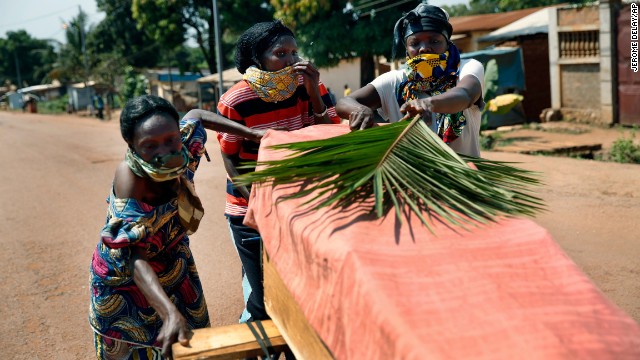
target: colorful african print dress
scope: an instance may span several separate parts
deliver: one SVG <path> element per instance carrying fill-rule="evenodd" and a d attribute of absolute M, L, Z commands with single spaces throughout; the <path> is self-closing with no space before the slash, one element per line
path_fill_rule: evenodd
<path fill-rule="evenodd" d="M 156 339 L 162 325 L 161 319 L 134 282 L 129 266 L 133 246 L 145 248 L 151 266 L 158 276 L 161 284 L 171 300 L 185 318 L 191 328 L 209 327 L 209 318 L 201 284 L 191 251 L 186 230 L 179 222 L 177 198 L 158 206 L 152 206 L 136 200 L 117 198 L 112 190 L 108 199 L 108 209 L 106 223 L 101 232 L 101 238 L 94 252 L 90 269 L 91 283 L 90 324 L 95 331 L 105 337 L 143 346 L 157 346 Z M 198 119 L 183 119 L 180 123 L 182 139 L 190 154 L 188 169 L 183 176 L 191 182 L 204 150 L 206 132 Z"/>

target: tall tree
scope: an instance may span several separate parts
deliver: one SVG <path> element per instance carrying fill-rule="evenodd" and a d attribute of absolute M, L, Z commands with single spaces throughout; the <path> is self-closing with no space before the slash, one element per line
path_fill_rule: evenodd
<path fill-rule="evenodd" d="M 195 41 L 212 73 L 217 72 L 217 65 L 215 53 L 216 42 L 213 15 L 213 2 L 209 0 L 132 0 L 132 11 L 133 17 L 137 22 L 139 28 L 145 31 L 156 41 L 160 42 L 173 51 L 190 37 Z M 220 17 L 220 28 L 223 33 L 222 38 L 230 43 L 224 49 L 230 50 L 239 33 L 256 22 L 272 19 L 272 11 L 269 6 L 264 6 L 264 0 L 248 0 L 240 2 L 229 0 L 219 0 L 218 4 Z"/>
<path fill-rule="evenodd" d="M 88 40 L 90 49 L 94 52 L 100 54 L 112 54 L 112 61 L 116 61 L 115 58 L 121 58 L 126 63 L 136 68 L 157 66 L 159 59 L 159 43 L 154 40 L 144 29 L 138 29 L 136 20 L 133 18 L 132 9 L 133 0 L 97 0 L 98 9 L 105 13 L 105 17 L 95 28 Z"/>
<path fill-rule="evenodd" d="M 4 84 L 7 81 L 15 85 L 19 88 L 26 86 L 40 84 L 47 80 L 46 78 L 51 68 L 56 56 L 54 46 L 47 40 L 42 40 L 34 38 L 24 30 L 6 32 L 7 38 L 0 38 L 0 83 Z"/>
<path fill-rule="evenodd" d="M 361 57 L 361 86 L 374 79 L 374 56 L 381 55 L 390 58 L 391 54 L 394 25 L 398 18 L 405 12 L 409 11 L 419 4 L 420 0 L 410 1 L 395 0 L 383 1 L 368 1 L 324 0 L 317 1 L 309 0 L 270 0 L 276 11 L 275 16 L 281 18 L 290 26 L 294 28 L 298 42 L 303 54 L 311 58 L 319 66 L 329 66 L 337 64 L 341 59 L 357 57 Z"/>
<path fill-rule="evenodd" d="M 84 11 L 80 10 L 77 16 L 64 24 L 65 31 L 66 43 L 61 45 L 57 60 L 53 70 L 50 74 L 50 78 L 55 78 L 63 82 L 74 82 L 87 81 L 91 75 L 92 61 L 87 45 L 87 41 L 88 35 L 91 30 L 88 20 L 88 16 Z"/>

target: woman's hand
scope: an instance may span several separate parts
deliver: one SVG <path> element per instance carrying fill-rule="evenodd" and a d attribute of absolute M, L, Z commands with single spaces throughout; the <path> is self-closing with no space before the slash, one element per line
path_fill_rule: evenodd
<path fill-rule="evenodd" d="M 156 340 L 161 344 L 163 357 L 167 359 L 172 359 L 172 344 L 179 341 L 181 345 L 188 346 L 192 333 L 191 329 L 189 328 L 185 319 L 180 312 L 176 310 L 169 313 L 167 318 L 163 319 L 163 324 Z"/>
<path fill-rule="evenodd" d="M 251 132 L 251 136 L 249 137 L 247 137 L 247 139 L 256 143 L 260 143 L 262 138 L 268 129 L 251 129 L 250 134 Z"/>
<path fill-rule="evenodd" d="M 136 246 L 132 248 L 131 262 L 130 265 L 134 282 L 138 287 L 145 298 L 161 318 L 163 324 L 156 340 L 162 345 L 162 351 L 164 358 L 172 359 L 171 345 L 177 341 L 184 345 L 188 345 L 191 332 L 184 317 L 169 298 L 160 283 L 158 276 L 153 269 L 149 262 L 144 248 Z"/>
<path fill-rule="evenodd" d="M 336 106 L 336 111 L 341 118 L 349 120 L 349 124 L 352 131 L 365 129 L 376 125 L 374 112 L 381 107 L 381 99 L 375 87 L 368 83 L 367 85 L 355 91 L 349 95 L 338 100 Z"/>
<path fill-rule="evenodd" d="M 425 119 L 429 124 L 431 121 L 431 115 L 433 106 L 432 106 L 430 98 L 425 98 L 423 99 L 417 99 L 411 100 L 403 104 L 399 111 L 403 114 L 405 114 L 405 118 L 412 118 L 421 113 L 423 119 Z"/>
<path fill-rule="evenodd" d="M 349 114 L 349 125 L 352 131 L 355 130 L 363 130 L 375 126 L 375 119 L 373 110 L 364 106 L 360 106 L 357 110 L 353 111 Z"/>
<path fill-rule="evenodd" d="M 320 75 L 318 70 L 314 66 L 311 62 L 304 60 L 306 61 L 301 61 L 293 65 L 293 71 L 303 77 L 303 82 L 308 95 L 313 98 L 315 96 L 319 96 L 319 81 Z"/>
<path fill-rule="evenodd" d="M 303 77 L 303 84 L 308 95 L 311 106 L 311 110 L 313 111 L 315 118 L 315 122 L 319 124 L 333 124 L 327 113 L 328 105 L 323 102 L 319 86 L 320 82 L 319 77 L 319 72 L 311 62 L 305 60 L 294 64 L 293 69 L 295 73 Z"/>
<path fill-rule="evenodd" d="M 249 140 L 258 143 L 260 143 L 265 134 L 268 130 L 285 131 L 289 131 L 289 129 L 285 126 L 276 126 L 276 127 L 264 129 L 258 129 L 252 128 L 250 132 L 251 136 L 246 138 Z"/>

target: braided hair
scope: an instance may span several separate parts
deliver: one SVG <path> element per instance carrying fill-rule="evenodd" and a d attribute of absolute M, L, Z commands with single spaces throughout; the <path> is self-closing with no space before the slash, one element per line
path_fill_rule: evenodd
<path fill-rule="evenodd" d="M 243 75 L 250 66 L 261 66 L 259 59 L 262 54 L 267 50 L 282 36 L 288 36 L 295 37 L 291 29 L 287 27 L 279 20 L 267 22 L 261 22 L 254 25 L 243 33 L 240 37 L 236 45 L 235 63 L 238 71 Z"/>

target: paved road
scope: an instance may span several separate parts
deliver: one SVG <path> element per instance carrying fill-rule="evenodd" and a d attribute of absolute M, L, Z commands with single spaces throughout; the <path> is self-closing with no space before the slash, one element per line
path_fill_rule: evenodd
<path fill-rule="evenodd" d="M 88 272 L 91 256 L 106 215 L 106 200 L 116 164 L 122 159 L 126 146 L 120 135 L 117 121 L 103 122 L 93 119 L 68 116 L 46 116 L 0 112 L 0 195 L 0 291 L 5 301 L 0 308 L 0 359 L 86 359 L 94 357 L 91 332 L 87 319 L 89 295 Z M 242 298 L 240 285 L 241 267 L 229 238 L 226 222 L 223 217 L 225 177 L 214 134 L 209 132 L 211 163 L 203 162 L 196 178 L 196 186 L 205 206 L 206 214 L 198 232 L 191 237 L 192 248 L 203 284 L 213 325 L 232 324 L 242 309 Z"/>
<path fill-rule="evenodd" d="M 87 320 L 88 294 L 88 267 L 106 212 L 105 200 L 110 187 L 115 166 L 124 155 L 125 145 L 120 136 L 117 121 L 105 122 L 87 118 L 0 112 L 0 287 L 3 303 L 0 307 L 0 359 L 87 359 L 92 357 L 92 336 Z M 638 237 L 640 212 L 640 166 L 570 159 L 497 153 L 484 153 L 489 158 L 520 162 L 522 167 L 542 172 L 547 186 L 539 193 L 548 203 L 549 211 L 536 218 L 536 222 L 548 229 L 558 243 L 612 301 L 640 322 L 640 242 Z M 213 325 L 233 324 L 241 310 L 240 265 L 230 240 L 223 216 L 225 177 L 213 133 L 209 133 L 212 163 L 203 162 L 196 178 L 197 189 L 204 203 L 206 214 L 198 233 L 192 236 L 192 247 L 204 286 Z"/>

